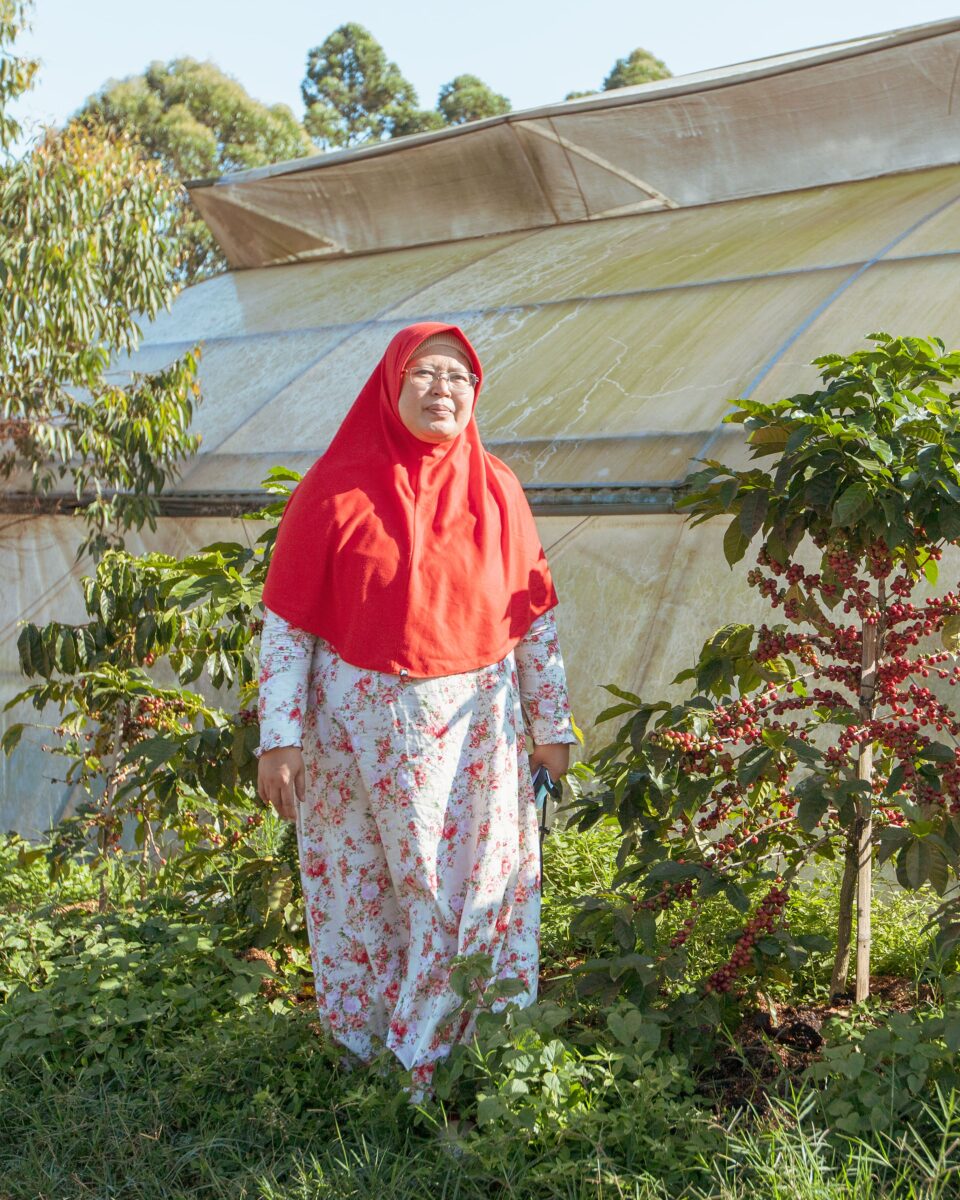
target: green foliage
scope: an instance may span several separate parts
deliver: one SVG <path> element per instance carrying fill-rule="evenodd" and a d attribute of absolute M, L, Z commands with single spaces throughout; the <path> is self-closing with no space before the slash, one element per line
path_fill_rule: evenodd
<path fill-rule="evenodd" d="M 942 955 L 937 947 L 936 927 L 930 920 L 940 901 L 929 886 L 909 891 L 888 884 L 885 876 L 878 883 L 872 902 L 872 970 L 875 975 L 917 980 L 926 977 L 938 978 L 942 971 L 955 970 L 955 961 Z M 794 934 L 821 938 L 820 948 L 813 947 L 802 967 L 793 970 L 788 978 L 767 981 L 769 993 L 786 1001 L 800 996 L 819 1003 L 829 1002 L 833 943 L 824 933 L 837 928 L 840 909 L 841 864 L 823 864 L 816 877 L 802 888 L 792 892 L 784 917 Z M 697 936 L 710 936 L 709 921 L 702 930 L 698 921 Z M 691 938 L 690 957 L 695 961 L 699 950 Z M 712 935 L 720 940 L 728 932 L 717 927 Z"/>
<path fill-rule="evenodd" d="M 446 124 L 455 125 L 499 115 L 510 111 L 510 102 L 507 97 L 496 93 L 478 77 L 470 74 L 460 74 L 441 88 L 438 97 L 437 108 Z"/>
<path fill-rule="evenodd" d="M 510 109 L 509 99 L 497 93 L 475 75 L 461 73 L 440 89 L 436 110 L 420 109 L 416 91 L 369 31 L 354 22 L 337 28 L 321 45 L 308 51 L 306 75 L 300 88 L 306 110 L 305 127 L 322 149 L 346 148 L 380 140 L 425 132 L 505 113 Z"/>
<path fill-rule="evenodd" d="M 664 62 L 645 49 L 637 48 L 626 57 L 618 58 L 613 67 L 603 81 L 602 88 L 606 90 L 633 86 L 671 77 L 671 73 Z"/>
<path fill-rule="evenodd" d="M 953 687 L 960 679 L 951 632 L 960 611 L 960 593 L 950 590 L 917 606 L 909 600 L 921 577 L 932 587 L 960 494 L 954 454 L 960 447 L 955 391 L 960 359 L 934 340 L 875 335 L 873 350 L 821 357 L 824 390 L 768 404 L 742 400 L 729 420 L 745 423 L 754 457 L 776 456 L 772 471 L 729 469 L 716 462 L 694 480 L 686 503 L 697 520 L 731 512 L 724 548 L 732 564 L 761 530 L 765 539 L 747 581 L 786 616 L 786 624 L 727 625 L 706 642 L 694 666 L 677 674 L 676 683 L 692 681 L 695 694 L 686 702 L 648 701 L 611 685 L 616 702 L 597 719 L 622 721 L 614 738 L 581 773 L 584 785 L 574 807 L 581 830 L 615 818 L 621 831 L 617 873 L 607 892 L 589 898 L 574 925 L 584 935 L 607 929 L 614 945 L 580 969 L 583 993 L 649 1004 L 664 993 L 718 1021 L 725 1012 L 717 998 L 739 989 L 738 977 L 753 974 L 762 982 L 787 979 L 823 949 L 822 938 L 794 930 L 784 916 L 791 892 L 810 887 L 822 864 L 843 860 L 850 885 L 838 917 L 833 990 L 845 989 L 852 882 L 860 874 L 868 890 L 872 853 L 856 853 L 860 840 L 894 865 L 897 884 L 912 890 L 928 885 L 941 897 L 939 953 L 950 954 L 960 938 L 954 885 L 960 863 L 960 756 L 935 734 L 960 735 L 957 712 L 921 682 L 934 673 Z M 731 935 L 712 967 L 690 956 L 698 924 L 721 906 Z M 812 571 L 796 558 L 806 536 L 821 553 L 820 571 Z M 657 916 L 667 910 L 680 915 L 664 948 Z M 943 649 L 912 649 L 940 633 Z M 858 622 L 827 616 L 841 604 Z M 867 972 L 861 964 L 857 998 L 866 995 Z M 699 962 L 699 981 L 688 977 L 691 961 Z"/>
<path fill-rule="evenodd" d="M 230 878 L 230 916 L 238 929 L 238 943 L 259 948 L 279 948 L 289 953 L 293 947 L 301 952 L 291 960 L 305 964 L 308 945 L 295 823 L 284 823 L 275 850 L 267 850 L 250 843 L 238 847 Z M 221 878 L 214 876 L 195 888 L 198 899 L 214 902 L 222 887 Z"/>
<path fill-rule="evenodd" d="M 49 869 L 49 845 L 26 840 L 14 832 L 0 836 L 0 912 L 23 912 L 49 904 L 58 905 L 87 900 L 95 888 L 88 870 L 81 869 L 65 873 L 52 884 Z"/>
<path fill-rule="evenodd" d="M 716 461 L 691 479 L 691 492 L 684 500 L 696 524 L 716 515 L 733 514 L 725 547 L 731 565 L 740 560 L 757 533 L 763 534 L 771 556 L 784 563 L 793 555 L 805 535 L 825 542 L 840 536 L 845 551 L 856 559 L 866 554 L 879 539 L 897 563 L 915 572 L 929 561 L 920 548 L 960 537 L 960 414 L 956 402 L 960 352 L 947 353 L 939 339 L 901 338 L 878 332 L 869 336 L 874 348 L 847 355 L 829 354 L 814 360 L 822 372 L 823 388 L 767 404 L 741 399 L 725 421 L 743 425 L 754 459 L 775 456 L 773 470 L 731 470 Z"/>
<path fill-rule="evenodd" d="M 554 829 L 544 841 L 543 854 L 543 904 L 541 916 L 541 953 L 547 964 L 565 966 L 565 958 L 592 947 L 590 940 L 580 943 L 571 939 L 570 924 L 578 910 L 578 904 L 587 896 L 609 891 L 616 869 L 616 854 L 620 841 L 618 825 L 606 821 L 583 833 L 571 827 Z"/>
<path fill-rule="evenodd" d="M 671 77 L 672 73 L 664 62 L 642 48 L 637 48 L 629 55 L 618 59 L 605 78 L 599 90 L 608 90 L 639 85 L 661 79 Z M 598 89 L 576 90 L 567 93 L 563 99 L 569 101 L 598 94 Z"/>
<path fill-rule="evenodd" d="M 212 63 L 185 57 L 165 62 L 152 62 L 143 73 L 108 82 L 87 100 L 74 119 L 98 121 L 135 136 L 145 156 L 160 161 L 168 177 L 176 183 L 301 157 L 314 149 L 309 136 L 289 108 L 283 104 L 265 105 L 251 97 L 237 80 L 225 74 Z M 179 274 L 184 283 L 193 282 L 225 269 L 226 264 L 209 230 L 190 204 L 185 192 L 178 190 L 170 230 L 180 246 Z"/>
<path fill-rule="evenodd" d="M 42 1059 L 48 1069 L 84 1069 L 89 1073 L 104 1073 L 126 1059 L 141 1057 L 143 1048 L 213 1022 L 221 1013 L 253 1000 L 268 969 L 262 960 L 242 961 L 220 942 L 217 929 L 157 915 L 131 916 L 120 914 L 93 916 L 79 906 L 43 920 L 34 913 L 6 919 L 0 935 L 0 976 L 3 999 L 0 1009 L 0 1067 L 9 1070 L 13 1062 Z"/>
<path fill-rule="evenodd" d="M 323 43 L 308 52 L 306 71 L 301 90 L 306 112 L 305 124 L 308 131 L 322 148 L 349 147 L 393 135 L 395 127 L 400 122 L 406 132 L 417 107 L 416 91 L 394 63 L 388 60 L 383 49 L 370 32 L 360 25 L 352 22 L 338 27 Z"/>
<path fill-rule="evenodd" d="M 820 1086 L 819 1097 L 825 1119 L 837 1130 L 856 1135 L 872 1130 L 897 1131 L 913 1114 L 920 1098 L 937 1090 L 943 1095 L 960 1094 L 960 1007 L 957 1003 L 960 981 L 955 977 L 948 982 L 949 1003 L 940 1010 L 871 1015 L 859 1013 L 854 1017 L 830 1021 L 825 1029 L 827 1044 L 820 1059 L 807 1068 L 807 1078 Z"/>
<path fill-rule="evenodd" d="M 272 520 L 255 547 L 219 542 L 181 560 L 156 553 L 135 558 L 119 550 L 106 553 L 83 586 L 87 620 L 80 624 L 23 625 L 18 642 L 21 671 L 36 680 L 9 702 L 8 707 L 27 700 L 41 713 L 51 704 L 60 711 L 50 752 L 67 760 L 66 781 L 81 786 L 88 799 L 53 831 L 49 860 L 52 877 L 58 878 L 72 861 L 91 861 L 100 871 L 119 861 L 134 860 L 144 899 L 153 880 L 191 882 L 208 876 L 224 851 L 256 838 L 266 815 L 255 793 L 258 728 L 255 708 L 249 706 L 256 693 L 260 597 L 279 516 L 297 474 L 275 468 L 264 485 L 281 498 L 250 518 Z M 245 868 L 266 940 L 302 934 L 291 865 L 253 849 Z M 223 707 L 187 686 L 203 676 L 214 689 L 232 689 Z M 13 724 L 3 737 L 3 751 L 13 754 L 25 725 Z M 123 849 L 123 832 L 133 825 L 137 845 L 133 854 Z M 176 682 L 165 686 L 156 677 L 161 668 Z"/>
<path fill-rule="evenodd" d="M 119 127 L 135 131 L 149 157 L 159 159 L 170 174 L 179 179 L 199 178 L 249 168 L 300 156 L 310 151 L 311 142 L 287 105 L 264 105 L 250 96 L 240 84 L 213 64 L 184 57 L 165 62 L 152 62 L 142 74 L 110 81 L 86 101 L 78 116 L 94 115 Z"/>
<path fill-rule="evenodd" d="M 392 118 L 389 137 L 394 138 L 430 132 L 443 128 L 445 124 L 442 114 L 435 110 L 410 107 L 399 112 Z"/>
<path fill-rule="evenodd" d="M 5 383 L 0 410 L 0 429 L 6 445 L 0 456 L 0 476 L 26 470 L 37 493 L 48 493 L 60 479 L 70 478 L 90 531 L 80 551 L 97 554 L 129 529 L 155 525 L 158 496 L 200 440 L 189 432 L 197 389 L 197 352 L 193 350 L 154 375 L 136 374 L 125 388 L 107 380 L 105 373 L 114 356 L 134 350 L 140 337 L 139 320 L 152 318 L 172 301 L 175 245 L 167 235 L 174 197 L 157 163 L 145 163 L 129 137 L 72 126 L 62 132 L 50 131 L 40 144 L 0 173 L 0 286 L 9 300 L 0 335 L 0 371 Z"/>
<path fill-rule="evenodd" d="M 731 1122 L 726 1149 L 714 1164 L 711 1185 L 693 1194 L 737 1200 L 756 1196 L 778 1200 L 946 1200 L 955 1193 L 958 1169 L 957 1152 L 960 1114 L 955 1093 L 939 1093 L 928 1103 L 915 1104 L 911 1122 L 889 1133 L 865 1127 L 860 1135 L 839 1135 L 823 1124 L 816 1094 L 805 1088 L 772 1105 L 768 1121 L 758 1129 L 753 1123 Z"/>
<path fill-rule="evenodd" d="M 30 59 L 11 53 L 13 44 L 21 33 L 29 28 L 27 16 L 31 6 L 30 0 L 0 0 L 0 151 L 6 152 L 22 133 L 20 125 L 8 112 L 9 104 L 32 88 L 39 64 L 37 60 Z"/>
<path fill-rule="evenodd" d="M 41 142 L 0 170 L 0 287 L 7 298 L 6 319 L 0 327 L 0 374 L 5 382 L 0 407 L 0 477 L 26 472 L 36 493 L 49 493 L 59 480 L 70 479 L 89 532 L 78 553 L 101 554 L 108 544 L 122 544 L 124 531 L 155 525 L 159 495 L 200 441 L 189 432 L 197 390 L 198 353 L 194 350 L 154 374 L 135 374 L 125 388 L 107 380 L 105 372 L 113 359 L 136 348 L 140 335 L 139 320 L 151 319 L 173 300 L 176 247 L 168 233 L 175 197 L 156 162 L 144 162 L 134 142 L 125 135 L 72 125 L 63 131 L 49 130 Z M 11 54 L 12 41 L 24 26 L 26 6 L 13 1 L 0 8 L 0 140 L 5 147 L 18 131 L 5 106 L 29 86 L 36 65 Z"/>
<path fill-rule="evenodd" d="M 534 1008 L 480 1016 L 473 1045 L 458 1048 L 438 1072 L 437 1093 L 442 1102 L 476 1115 L 479 1135 L 468 1144 L 480 1155 L 486 1138 L 501 1146 L 522 1145 L 542 1159 L 536 1177 L 541 1188 L 576 1179 L 576 1165 L 589 1155 L 600 1154 L 604 1167 L 626 1173 L 639 1172 L 658 1179 L 669 1189 L 700 1175 L 703 1162 L 720 1150 L 720 1139 L 693 1096 L 693 1083 L 684 1061 L 660 1050 L 660 1028 L 628 1004 L 607 1012 L 604 1026 L 593 1033 L 570 1025 L 571 1012 L 543 1002 Z"/>
<path fill-rule="evenodd" d="M 681 1032 L 649 1012 L 616 1000 L 609 1008 L 545 999 L 528 1011 L 481 1012 L 476 1042 L 459 1048 L 438 1073 L 439 1101 L 412 1109 L 403 1090 L 403 1073 L 381 1061 L 376 1071 L 348 1070 L 338 1047 L 317 1037 L 312 997 L 290 1003 L 302 968 L 263 957 L 239 958 L 249 931 L 229 914 L 244 890 L 242 849 L 227 853 L 219 868 L 221 900 L 189 887 L 141 906 L 119 882 L 111 894 L 121 910 L 96 914 L 97 880 L 78 868 L 70 879 L 82 907 L 43 903 L 0 919 L 0 1021 L 0 1191 L 18 1200 L 110 1185 L 142 1200 L 193 1194 L 254 1195 L 290 1200 L 314 1196 L 418 1197 L 427 1191 L 479 1199 L 508 1184 L 514 1197 L 694 1197 L 739 1200 L 747 1194 L 805 1200 L 947 1198 L 934 1187 L 957 1174 L 956 1119 L 931 1091 L 950 1068 L 937 1036 L 923 1038 L 937 1047 L 924 1086 L 895 1105 L 902 1122 L 887 1135 L 867 1121 L 849 1123 L 850 1134 L 831 1132 L 825 1110 L 844 1090 L 843 1066 L 874 1025 L 869 1017 L 831 1035 L 831 1069 L 768 1119 L 751 1112 L 719 1117 L 698 1096 L 696 1071 L 678 1045 L 700 1043 L 699 1058 L 708 1060 L 718 1045 L 701 1023 Z M 560 831 L 546 841 L 552 873 L 545 895 L 545 925 L 553 904 L 565 910 L 613 866 L 609 835 L 602 827 L 588 837 L 588 868 L 573 862 L 574 830 Z M 923 916 L 884 906 L 877 911 L 878 936 L 918 937 Z M 0 858 L 6 895 L 31 895 L 34 886 L 11 887 L 10 875 L 34 880 L 37 863 L 15 866 L 18 848 L 13 842 Z M 819 909 L 800 910 L 796 896 L 790 922 L 817 924 Z M 464 960 L 459 983 L 466 998 L 478 964 Z M 283 857 L 289 852 L 271 833 L 260 852 Z M 886 1039 L 884 1055 L 900 1067 L 905 1055 Z M 779 1170 L 786 1191 L 765 1190 Z M 866 1087 L 872 1068 L 867 1064 L 856 1087 Z"/>

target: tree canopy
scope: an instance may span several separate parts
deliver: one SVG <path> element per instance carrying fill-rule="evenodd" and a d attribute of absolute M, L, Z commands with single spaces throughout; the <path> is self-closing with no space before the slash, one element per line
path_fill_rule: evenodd
<path fill-rule="evenodd" d="M 323 43 L 308 52 L 305 77 L 300 88 L 306 110 L 305 125 L 318 144 L 325 148 L 349 147 L 395 135 L 398 125 L 406 132 L 414 132 L 420 116 L 417 93 L 396 64 L 388 59 L 382 47 L 369 31 L 357 23 L 347 23 L 334 30 Z"/>
<path fill-rule="evenodd" d="M 11 53 L 14 41 L 28 26 L 27 16 L 28 0 L 4 0 L 0 5 L 0 151 L 6 152 L 21 134 L 21 126 L 8 111 L 8 105 L 30 89 L 39 65 L 37 61 Z"/>
<path fill-rule="evenodd" d="M 195 395 L 197 356 L 191 352 L 154 375 L 137 375 L 124 387 L 104 375 L 114 357 L 135 348 L 140 336 L 137 320 L 152 318 L 174 298 L 177 247 L 171 233 L 175 193 L 158 160 L 145 160 L 138 144 L 126 133 L 104 129 L 92 120 L 52 129 L 22 157 L 0 166 L 0 288 L 3 292 L 5 318 L 0 324 L 0 440 L 0 477 L 25 473 L 37 493 L 49 492 L 57 481 L 69 477 L 90 531 L 83 548 L 98 555 L 112 541 L 122 543 L 123 531 L 155 522 L 158 495 L 199 441 L 189 431 Z M 20 132 L 5 106 L 29 88 L 36 68 L 10 51 L 25 22 L 26 4 L 0 7 L 0 145 L 6 150 Z"/>
<path fill-rule="evenodd" d="M 159 160 L 170 177 L 177 180 L 204 177 L 299 157 L 315 149 L 300 122 L 286 104 L 265 105 L 251 97 L 241 84 L 211 63 L 184 57 L 166 63 L 155 61 L 141 74 L 107 82 L 78 112 L 78 119 L 96 119 L 137 137 L 146 155 Z M 226 266 L 209 232 L 182 194 L 175 225 L 183 248 L 183 278 L 190 282 Z"/>
<path fill-rule="evenodd" d="M 603 81 L 602 90 L 609 90 L 642 84 L 665 78 L 671 77 L 671 73 L 664 62 L 643 48 L 637 48 L 625 57 L 617 59 L 612 69 Z"/>
<path fill-rule="evenodd" d="M 664 62 L 643 48 L 637 48 L 627 56 L 618 58 L 602 83 L 601 90 L 609 90 L 641 84 L 672 77 L 672 73 Z M 576 90 L 566 94 L 564 99 L 568 101 L 596 94 L 596 90 Z"/>
<path fill-rule="evenodd" d="M 321 148 L 345 148 L 375 141 L 429 131 L 507 112 L 510 108 L 509 98 L 497 93 L 474 74 L 460 74 L 440 89 L 436 109 L 421 109 L 416 90 L 367 29 L 353 22 L 337 28 L 321 45 L 308 51 L 306 75 L 300 88 L 306 108 L 305 126 Z"/>
<path fill-rule="evenodd" d="M 499 115 L 510 111 L 510 101 L 506 96 L 494 92 L 489 86 L 473 74 L 460 74 L 439 90 L 437 109 L 446 124 L 455 125 Z"/>

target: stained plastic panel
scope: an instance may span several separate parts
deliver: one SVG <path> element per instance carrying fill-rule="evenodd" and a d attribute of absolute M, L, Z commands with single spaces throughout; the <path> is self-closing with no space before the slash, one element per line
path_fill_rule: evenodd
<path fill-rule="evenodd" d="M 402 153 L 368 155 L 346 161 L 326 163 L 319 169 L 270 176 L 241 184 L 195 189 L 191 197 L 235 267 L 401 247 L 454 238 L 475 237 L 555 223 L 556 217 L 546 193 L 508 125 L 500 123 L 424 144 L 407 145 Z M 470 203 L 479 196 L 496 200 L 495 204 Z"/>
<path fill-rule="evenodd" d="M 539 231 L 464 266 L 454 278 L 424 288 L 392 311 L 413 314 L 554 302 L 558 299 L 626 295 L 825 268 L 862 265 L 919 222 L 925 223 L 888 253 L 893 255 L 954 249 L 960 239 L 960 204 L 931 217 L 960 194 L 960 170 L 950 167 L 679 211 L 646 214 Z"/>
<path fill-rule="evenodd" d="M 145 334 L 145 343 L 132 360 L 116 363 L 117 379 L 127 369 L 154 370 L 201 340 L 203 397 L 194 426 L 204 436 L 200 454 L 185 470 L 178 490 L 217 493 L 251 490 L 275 462 L 305 469 L 324 449 L 393 332 L 416 319 L 444 319 L 463 325 L 479 349 L 488 376 L 477 414 L 484 438 L 527 484 L 660 483 L 682 480 L 693 460 L 707 452 L 742 459 L 739 431 L 721 425 L 731 398 L 749 391 L 768 397 L 795 391 L 815 378 L 806 363 L 825 349 L 853 347 L 873 328 L 906 329 L 958 339 L 953 262 L 960 244 L 960 166 L 687 210 L 650 214 L 347 259 L 232 273 L 190 289 Z"/>
<path fill-rule="evenodd" d="M 505 235 L 490 241 L 480 240 L 398 250 L 390 254 L 326 261 L 322 263 L 231 272 L 183 291 L 170 312 L 161 314 L 145 333 L 149 342 L 191 343 L 197 339 L 236 337 L 345 326 L 371 321 L 383 309 L 415 296 L 419 291 L 441 281 L 499 247 L 509 246 L 516 236 Z"/>
<path fill-rule="evenodd" d="M 812 321 L 789 347 L 757 389 L 757 398 L 768 399 L 798 391 L 816 381 L 816 371 L 807 365 L 815 356 L 835 350 L 844 351 L 867 347 L 866 334 L 879 330 L 900 334 L 940 337 L 950 350 L 960 347 L 959 263 L 954 258 L 934 258 L 879 263 L 861 276 L 831 303 L 828 312 Z"/>
<path fill-rule="evenodd" d="M 610 701 L 601 684 L 613 683 L 652 698 L 687 694 L 671 686 L 672 679 L 694 659 L 704 639 L 729 620 L 760 620 L 764 614 L 754 592 L 746 588 L 743 571 L 731 572 L 721 550 L 723 523 L 709 522 L 691 529 L 679 516 L 620 516 L 587 517 L 571 530 L 558 518 L 540 518 L 537 522 L 560 597 L 557 620 L 576 719 L 595 747 L 606 731 L 593 729 L 594 718 Z"/>
<path fill-rule="evenodd" d="M 685 449 L 718 420 L 728 401 L 760 367 L 769 346 L 789 335 L 795 314 L 820 304 L 842 278 L 838 272 L 822 272 L 742 284 L 719 285 L 670 297 L 653 296 L 528 307 L 519 311 L 478 313 L 468 323 L 457 311 L 448 315 L 465 325 L 485 364 L 489 382 L 481 396 L 479 418 L 483 435 L 531 482 L 674 480 L 685 472 L 684 454 L 665 453 L 651 435 L 658 434 L 668 443 L 677 436 Z M 392 333 L 410 320 L 406 319 L 358 330 L 290 383 L 216 449 L 233 457 L 255 447 L 258 453 L 324 448 Z M 585 439 L 583 461 L 578 461 L 579 438 Z M 604 442 L 598 462 L 596 438 Z"/>

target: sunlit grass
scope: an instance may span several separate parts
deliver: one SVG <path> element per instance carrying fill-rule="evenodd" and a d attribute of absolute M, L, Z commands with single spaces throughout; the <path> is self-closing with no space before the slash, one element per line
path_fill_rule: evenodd
<path fill-rule="evenodd" d="M 244 1200 L 470 1200 L 562 1198 L 592 1200 L 945 1200 L 960 1193 L 960 1118 L 954 1093 L 917 1097 L 910 1122 L 890 1133 L 844 1137 L 826 1127 L 811 1089 L 764 1112 L 724 1112 L 681 1088 L 624 1088 L 607 1116 L 603 1094 L 592 1095 L 566 1136 L 532 1138 L 507 1127 L 472 1128 L 472 1115 L 435 1106 L 421 1113 L 408 1104 L 400 1078 L 344 1070 L 335 1048 L 323 1045 L 310 1012 L 270 1011 L 258 1002 L 230 1009 L 212 1005 L 197 1017 L 195 1026 L 144 1039 L 143 1048 L 100 1076 L 85 1068 L 58 1068 L 35 1053 L 9 1064 L 0 1077 L 0 1196 L 5 1200 L 225 1198 Z M 609 884 L 615 870 L 616 830 L 602 825 L 585 835 L 558 830 L 547 841 L 544 866 L 543 949 L 545 965 L 559 969 L 590 949 L 571 940 L 567 929 L 579 897 Z M 876 971 L 916 978 L 924 963 L 928 896 L 881 891 L 875 911 Z M 787 916 L 798 931 L 829 931 L 836 918 L 836 879 L 827 876 L 793 899 Z M 49 900 L 39 865 L 17 892 L 0 890 L 0 911 Z M 795 995 L 818 995 L 829 963 L 813 960 L 794 984 Z M 704 955 L 715 952 L 721 924 L 708 915 L 699 931 Z M 62 899 L 81 899 L 96 881 L 76 873 Z"/>

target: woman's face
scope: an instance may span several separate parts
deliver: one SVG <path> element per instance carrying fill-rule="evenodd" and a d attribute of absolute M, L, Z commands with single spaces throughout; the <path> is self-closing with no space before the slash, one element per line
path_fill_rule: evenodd
<path fill-rule="evenodd" d="M 475 389 L 471 386 L 464 388 L 451 385 L 450 378 L 431 376 L 426 372 L 441 372 L 452 377 L 471 373 L 472 369 L 466 356 L 454 355 L 445 351 L 411 357 L 403 374 L 403 383 L 398 402 L 399 417 L 407 430 L 420 440 L 434 444 L 440 444 L 454 439 L 465 429 L 470 419 L 474 401 Z"/>

